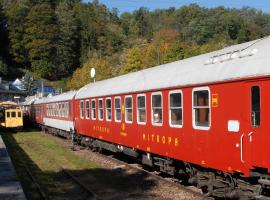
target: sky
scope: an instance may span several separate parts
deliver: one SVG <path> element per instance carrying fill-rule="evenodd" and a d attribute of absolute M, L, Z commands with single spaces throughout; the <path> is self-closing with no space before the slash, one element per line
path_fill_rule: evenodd
<path fill-rule="evenodd" d="M 270 0 L 198 0 L 194 1 L 190 0 L 99 0 L 99 2 L 105 4 L 109 9 L 116 8 L 118 9 L 120 14 L 126 11 L 131 12 L 141 7 L 145 7 L 151 10 L 173 7 L 174 7 L 178 8 L 184 5 L 187 5 L 192 3 L 196 3 L 201 6 L 210 8 L 214 7 L 221 6 L 232 8 L 240 8 L 244 6 L 246 6 L 259 9 L 265 12 L 266 12 L 270 13 Z M 92 0 L 82 0 L 85 2 L 92 2 Z"/>

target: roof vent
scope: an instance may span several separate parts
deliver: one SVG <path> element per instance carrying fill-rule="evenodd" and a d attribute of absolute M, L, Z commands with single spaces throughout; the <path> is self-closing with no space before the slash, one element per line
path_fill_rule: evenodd
<path fill-rule="evenodd" d="M 217 55 L 210 57 L 204 64 L 204 65 L 208 65 L 218 63 L 218 62 L 222 63 L 228 61 L 238 58 L 243 58 L 255 55 L 258 51 L 258 49 L 254 48 L 256 49 L 248 50 L 249 49 L 237 50 L 232 52 L 224 53 L 226 54 Z"/>

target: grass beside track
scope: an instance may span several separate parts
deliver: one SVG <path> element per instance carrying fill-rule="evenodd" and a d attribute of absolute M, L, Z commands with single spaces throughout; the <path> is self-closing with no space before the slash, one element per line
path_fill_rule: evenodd
<path fill-rule="evenodd" d="M 42 199 L 35 185 L 25 170 L 25 165 L 29 169 L 46 195 L 48 195 L 49 199 L 81 199 L 74 196 L 80 192 L 78 188 L 71 183 L 64 180 L 63 175 L 62 168 L 68 170 L 82 173 L 92 169 L 98 168 L 98 165 L 88 160 L 78 156 L 73 152 L 57 142 L 57 141 L 47 136 L 35 131 L 31 131 L 29 132 L 10 133 L 6 132 L 1 134 L 15 167 L 19 180 L 20 180 L 28 200 L 38 199 Z"/>

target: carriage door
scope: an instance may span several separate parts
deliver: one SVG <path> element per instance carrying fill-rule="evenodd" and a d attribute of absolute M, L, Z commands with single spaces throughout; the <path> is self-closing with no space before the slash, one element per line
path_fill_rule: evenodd
<path fill-rule="evenodd" d="M 263 139 L 262 135 L 263 133 L 261 128 L 262 100 L 261 92 L 262 88 L 262 84 L 252 83 L 249 87 L 250 98 L 249 111 L 249 122 L 246 130 L 244 134 L 245 140 L 244 138 L 244 143 L 246 147 L 247 152 L 247 162 L 252 166 L 262 166 L 260 162 L 262 161 L 263 149 L 264 144 L 263 143 Z"/>

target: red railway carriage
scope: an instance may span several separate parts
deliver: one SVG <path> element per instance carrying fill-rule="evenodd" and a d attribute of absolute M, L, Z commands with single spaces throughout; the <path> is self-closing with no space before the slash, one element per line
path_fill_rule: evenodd
<path fill-rule="evenodd" d="M 42 124 L 43 122 L 44 114 L 46 111 L 44 105 L 45 98 L 41 99 L 39 99 L 35 100 L 33 104 L 30 105 L 30 116 L 31 120 L 37 123 L 38 124 Z"/>
<path fill-rule="evenodd" d="M 69 91 L 71 92 L 64 93 L 56 96 L 50 97 L 48 97 L 42 100 L 43 101 L 39 100 L 35 103 L 36 107 L 41 108 L 41 115 L 37 116 L 36 118 L 36 122 L 41 125 L 42 125 L 43 128 L 52 128 L 56 130 L 60 131 L 63 136 L 66 136 L 66 133 L 72 130 L 74 130 L 74 114 L 73 99 L 76 93 L 76 91 Z"/>
<path fill-rule="evenodd" d="M 75 119 L 76 129 L 78 133 L 147 152 L 227 172 L 240 172 L 249 177 L 250 170 L 263 167 L 268 173 L 270 169 L 270 160 L 267 156 L 270 150 L 265 145 L 270 144 L 270 137 L 267 133 L 270 129 L 267 119 L 269 95 L 267 91 L 270 87 L 269 76 L 264 76 L 270 73 L 270 62 L 267 52 L 270 39 L 268 38 L 231 47 L 215 52 L 137 72 L 88 85 L 81 89 L 75 97 Z"/>
<path fill-rule="evenodd" d="M 226 48 L 222 50 L 179 61 L 151 68 L 87 85 L 68 97 L 68 101 L 72 102 L 74 113 L 70 113 L 68 120 L 74 124 L 74 130 L 81 143 L 96 148 L 102 148 L 117 152 L 122 152 L 129 155 L 142 158 L 142 162 L 149 165 L 159 167 L 161 171 L 174 175 L 181 174 L 188 174 L 189 181 L 215 196 L 235 197 L 235 191 L 247 191 L 253 194 L 261 194 L 261 187 L 265 189 L 270 188 L 270 160 L 268 156 L 270 151 L 267 147 L 270 143 L 268 115 L 270 108 L 270 58 L 269 52 L 270 37 Z M 47 115 L 43 120 L 43 124 L 58 129 L 65 129 L 57 122 L 49 124 L 46 119 L 59 121 L 59 117 L 51 117 Z M 49 101 L 45 101 L 47 112 L 50 107 Z M 59 97 L 61 102 L 66 101 Z M 50 102 L 58 102 L 54 100 Z"/>

